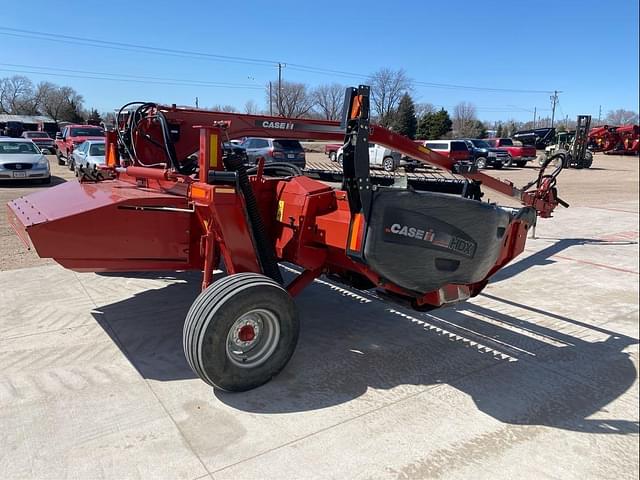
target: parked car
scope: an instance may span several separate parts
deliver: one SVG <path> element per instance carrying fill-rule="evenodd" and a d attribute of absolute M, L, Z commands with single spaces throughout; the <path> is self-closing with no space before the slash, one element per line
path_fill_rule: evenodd
<path fill-rule="evenodd" d="M 464 139 L 471 151 L 474 162 L 479 169 L 483 169 L 490 166 L 496 169 L 501 169 L 503 166 L 511 163 L 511 158 L 508 152 L 505 150 L 497 148 L 492 148 L 486 141 L 479 139 Z"/>
<path fill-rule="evenodd" d="M 43 131 L 27 131 L 22 133 L 21 137 L 24 138 L 30 139 L 39 147 L 41 151 L 45 151 L 50 154 L 55 154 L 55 144 L 54 140 L 50 137 L 48 133 Z"/>
<path fill-rule="evenodd" d="M 55 146 L 56 144 L 56 155 L 59 165 L 65 165 L 65 160 L 69 162 L 71 153 L 75 147 L 87 140 L 104 140 L 104 130 L 99 127 L 87 125 L 75 125 L 71 124 L 64 127 L 63 131 L 56 135 Z"/>
<path fill-rule="evenodd" d="M 426 147 L 436 152 L 447 156 L 449 159 L 457 161 L 468 161 L 472 160 L 472 156 L 466 142 L 462 140 L 416 140 L 415 143 Z"/>
<path fill-rule="evenodd" d="M 3 134 L 8 137 L 17 138 L 21 136 L 24 130 L 24 123 L 17 121 L 7 121 L 5 125 Z"/>
<path fill-rule="evenodd" d="M 369 162 L 370 166 L 380 168 L 388 172 L 393 172 L 400 166 L 404 166 L 408 170 L 412 170 L 422 164 L 418 160 L 412 159 L 392 150 L 380 145 L 370 143 L 368 144 L 369 156 Z M 343 146 L 341 145 L 337 152 L 337 162 L 342 166 L 343 158 Z"/>
<path fill-rule="evenodd" d="M 249 165 L 257 163 L 260 158 L 264 158 L 266 162 L 283 162 L 290 163 L 302 168 L 306 167 L 306 159 L 304 150 L 299 141 L 294 139 L 281 139 L 265 138 L 247 137 L 241 146 L 246 150 L 247 157 Z"/>
<path fill-rule="evenodd" d="M 512 162 L 516 164 L 519 167 L 525 167 L 528 161 L 533 161 L 538 156 L 534 146 L 526 146 L 519 142 L 515 142 L 509 138 L 493 138 L 484 140 L 492 147 L 495 148 L 501 148 L 507 150 L 511 157 Z"/>
<path fill-rule="evenodd" d="M 0 139 L 0 180 L 34 180 L 47 185 L 51 181 L 50 166 L 48 160 L 36 145 L 29 139 L 4 137 Z"/>
<path fill-rule="evenodd" d="M 77 177 L 79 171 L 79 167 L 91 167 L 105 164 L 105 140 L 88 140 L 74 148 L 67 163 L 70 170 L 74 171 Z"/>
<path fill-rule="evenodd" d="M 331 144 L 326 144 L 325 146 L 324 153 L 328 156 L 331 161 L 337 161 L 337 154 L 338 150 L 342 147 L 342 143 L 338 144 L 335 143 Z"/>

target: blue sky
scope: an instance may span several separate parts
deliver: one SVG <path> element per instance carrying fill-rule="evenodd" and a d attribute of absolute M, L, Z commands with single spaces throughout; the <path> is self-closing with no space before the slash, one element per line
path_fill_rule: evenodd
<path fill-rule="evenodd" d="M 0 29 L 0 77 L 14 75 L 19 71 L 55 73 L 59 76 L 25 72 L 34 82 L 45 80 L 72 86 L 83 95 L 87 106 L 109 111 L 129 101 L 142 100 L 192 105 L 198 96 L 200 105 L 231 104 L 242 110 L 247 100 L 266 106 L 264 84 L 277 78 L 276 62 L 284 62 L 283 79 L 315 85 L 334 82 L 346 84 L 366 83 L 366 75 L 383 67 L 402 68 L 416 81 L 489 88 L 550 91 L 561 90 L 557 117 L 589 113 L 597 118 L 599 105 L 604 111 L 622 108 L 638 111 L 638 0 L 538 1 L 534 2 L 414 1 L 370 1 L 363 4 L 336 1 L 310 2 L 294 1 L 248 2 L 180 1 L 124 1 L 92 2 L 31 0 L 11 3 L 11 8 L 2 9 L 0 27 L 260 60 L 267 61 L 239 63 L 219 59 L 161 55 L 130 50 L 58 42 Z M 550 115 L 549 93 L 523 93 L 417 86 L 413 92 L 415 101 L 432 103 L 450 109 L 461 101 L 473 102 L 483 120 L 532 120 L 535 106 L 539 116 Z M 150 80 L 123 82 L 61 76 L 86 74 L 51 70 L 53 68 L 135 76 L 235 84 L 242 88 L 214 88 L 209 85 L 159 85 Z M 348 77 L 309 71 L 299 65 L 355 73 L 362 77 Z"/>

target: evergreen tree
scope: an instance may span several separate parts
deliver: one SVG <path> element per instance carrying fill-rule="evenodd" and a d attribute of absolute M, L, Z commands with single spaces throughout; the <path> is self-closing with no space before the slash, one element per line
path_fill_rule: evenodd
<path fill-rule="evenodd" d="M 415 138 L 417 127 L 417 121 L 415 113 L 415 106 L 411 96 L 406 92 L 401 99 L 398 107 L 395 113 L 392 126 L 395 131 L 412 139 Z"/>
<path fill-rule="evenodd" d="M 499 122 L 496 131 L 496 137 L 499 138 L 503 137 L 504 133 L 503 131 L 503 127 L 501 122 Z"/>
<path fill-rule="evenodd" d="M 87 122 L 88 123 L 92 125 L 100 125 L 103 121 L 99 113 L 96 109 L 92 109 L 88 117 Z"/>
<path fill-rule="evenodd" d="M 488 133 L 485 125 L 482 121 L 478 120 L 475 122 L 474 129 L 475 129 L 477 138 L 481 139 L 486 138 L 488 137 Z"/>
<path fill-rule="evenodd" d="M 418 123 L 417 130 L 417 138 L 426 140 L 430 139 L 434 140 L 442 137 L 452 130 L 452 121 L 447 111 L 443 109 L 434 113 L 428 113 L 423 116 Z"/>

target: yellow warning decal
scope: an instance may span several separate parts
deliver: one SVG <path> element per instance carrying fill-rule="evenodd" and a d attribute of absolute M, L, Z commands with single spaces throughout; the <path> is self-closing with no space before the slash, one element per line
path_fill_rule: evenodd
<path fill-rule="evenodd" d="M 216 168 L 218 163 L 218 134 L 210 134 L 210 143 L 209 168 Z"/>
<path fill-rule="evenodd" d="M 282 221 L 285 203 L 283 200 L 279 200 L 278 202 L 277 217 L 277 221 Z"/>
<path fill-rule="evenodd" d="M 425 153 L 429 153 L 432 151 L 428 148 L 420 145 L 416 148 L 422 152 Z"/>

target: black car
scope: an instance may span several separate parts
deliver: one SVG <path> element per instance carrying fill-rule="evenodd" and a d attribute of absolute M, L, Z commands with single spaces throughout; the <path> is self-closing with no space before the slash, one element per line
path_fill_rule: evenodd
<path fill-rule="evenodd" d="M 508 151 L 498 148 L 492 148 L 486 141 L 479 139 L 464 139 L 470 151 L 475 164 L 480 169 L 486 168 L 490 166 L 496 169 L 500 169 L 511 163 L 511 158 Z"/>

